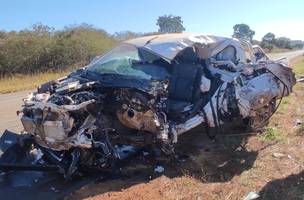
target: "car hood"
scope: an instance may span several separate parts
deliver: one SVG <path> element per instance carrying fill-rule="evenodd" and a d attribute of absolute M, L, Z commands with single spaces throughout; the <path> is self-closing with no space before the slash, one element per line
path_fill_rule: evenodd
<path fill-rule="evenodd" d="M 152 80 L 136 79 L 136 78 L 123 75 L 113 74 L 107 74 L 101 75 L 96 73 L 90 72 L 84 69 L 73 72 L 67 76 L 54 81 L 56 83 L 56 87 L 54 88 L 54 92 L 59 93 L 64 93 L 69 92 L 86 89 L 99 88 L 131 88 L 156 96 L 160 92 L 166 91 L 167 85 L 167 80 Z M 42 85 L 40 88 L 44 86 Z"/>

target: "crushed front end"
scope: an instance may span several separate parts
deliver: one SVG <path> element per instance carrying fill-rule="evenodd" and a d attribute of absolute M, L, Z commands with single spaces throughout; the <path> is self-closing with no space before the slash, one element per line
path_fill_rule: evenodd
<path fill-rule="evenodd" d="M 68 176 L 74 173 L 78 168 L 87 169 L 103 169 L 112 165 L 115 160 L 123 159 L 126 155 L 121 155 L 121 149 L 127 147 L 131 154 L 136 152 L 136 150 L 148 145 L 162 145 L 158 142 L 168 140 L 169 126 L 165 115 L 166 109 L 166 88 L 168 84 L 166 81 L 155 81 L 151 82 L 141 80 L 129 82 L 129 78 L 116 78 L 115 76 L 103 77 L 103 79 L 98 81 L 93 81 L 85 76 L 83 71 L 78 74 L 53 81 L 40 86 L 36 92 L 31 93 L 28 97 L 24 99 L 24 104 L 22 110 L 18 113 L 22 114 L 21 121 L 27 134 L 34 139 L 34 147 L 42 151 L 44 161 L 60 166 L 61 172 Z M 107 85 L 108 80 L 116 79 L 116 84 L 111 84 Z"/>

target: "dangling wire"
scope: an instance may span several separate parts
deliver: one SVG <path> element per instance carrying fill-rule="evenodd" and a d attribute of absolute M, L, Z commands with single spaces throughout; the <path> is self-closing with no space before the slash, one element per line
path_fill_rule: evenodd
<path fill-rule="evenodd" d="M 215 134 L 213 135 L 211 135 L 209 131 L 209 126 L 208 129 L 207 134 L 210 139 L 214 140 L 216 136 L 219 132 L 222 133 L 222 132 L 219 119 L 219 105 L 218 107 L 219 101 L 219 94 L 223 84 L 222 82 L 221 84 L 218 88 L 218 91 L 215 97 L 216 97 L 216 113 L 212 102 L 212 98 L 213 97 L 209 96 L 209 101 L 212 113 L 214 123 L 215 127 Z M 204 112 L 203 112 L 205 120 L 208 120 L 206 116 L 205 117 L 206 113 Z M 206 123 L 207 125 L 208 127 L 208 123 Z"/>
<path fill-rule="evenodd" d="M 283 91 L 279 102 L 278 104 L 270 116 L 265 120 L 263 121 L 265 122 L 269 120 L 277 110 L 279 107 L 283 99 L 283 98 L 285 91 L 286 87 L 288 91 L 289 94 L 290 92 L 287 85 L 276 75 L 271 71 L 272 70 L 267 69 L 266 70 L 279 80 L 283 85 L 284 87 L 283 86 Z"/>
<path fill-rule="evenodd" d="M 222 135 L 222 131 L 219 117 L 220 116 L 219 107 L 219 99 L 221 90 L 224 83 L 222 83 L 219 87 L 216 98 L 216 105 L 217 117 L 217 121 L 220 132 Z"/>

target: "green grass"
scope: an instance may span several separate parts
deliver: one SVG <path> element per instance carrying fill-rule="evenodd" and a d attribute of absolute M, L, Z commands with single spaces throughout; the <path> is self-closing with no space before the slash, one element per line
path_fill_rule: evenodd
<path fill-rule="evenodd" d="M 281 136 L 280 132 L 277 132 L 279 131 L 275 129 L 270 127 L 268 127 L 265 129 L 265 133 L 264 133 L 260 135 L 259 136 L 259 140 L 263 142 L 277 141 L 281 141 L 282 140 L 282 136 Z"/>
<path fill-rule="evenodd" d="M 294 65 L 293 66 L 293 72 L 295 73 L 296 79 L 299 79 L 301 75 L 302 77 L 304 74 L 304 55 L 300 61 L 299 61 Z M 294 86 L 293 90 L 295 91 L 298 90 L 303 91 L 304 82 L 303 84 L 303 82 L 299 82 Z M 304 93 L 299 93 L 300 96 L 304 98 Z"/>
<path fill-rule="evenodd" d="M 289 102 L 290 101 L 286 98 L 285 97 L 282 101 L 282 105 L 287 105 Z"/>
<path fill-rule="evenodd" d="M 270 122 L 269 126 L 278 128 L 278 129 L 282 134 L 282 136 L 287 136 L 285 134 L 288 128 L 284 127 L 286 128 L 282 130 L 281 131 L 282 125 L 280 125 L 280 119 L 284 113 L 290 113 L 290 116 L 293 116 L 295 119 L 298 118 L 303 120 L 304 114 L 296 114 L 297 112 L 293 110 L 291 112 L 291 108 L 297 107 L 297 105 L 295 105 L 295 98 L 297 98 L 300 103 L 304 97 L 304 93 L 302 92 L 304 88 L 304 83 L 300 82 L 298 82 L 293 88 L 294 95 L 290 95 L 286 97 L 284 97 L 276 113 L 272 118 Z M 302 58 L 297 61 L 295 65 L 293 65 L 293 71 L 298 79 L 300 75 L 304 75 L 304 55 Z M 280 135 L 271 133 L 274 130 L 269 130 L 268 131 L 265 135 L 261 135 L 261 140 L 274 139 L 272 138 Z M 304 124 L 303 124 L 296 128 L 295 131 L 296 135 L 304 135 Z M 286 138 L 282 137 L 282 140 Z"/>
<path fill-rule="evenodd" d="M 68 74 L 68 71 L 65 71 L 61 72 L 50 72 L 40 73 L 32 75 L 17 75 L 13 77 L 0 79 L 0 94 L 1 94 L 20 91 L 33 89 L 45 82 L 59 78 Z"/>
<path fill-rule="evenodd" d="M 304 75 L 304 57 L 301 58 L 295 65 L 294 64 L 292 69 L 295 74 L 297 79 L 302 75 Z M 289 103 L 291 97 L 289 96 L 285 97 L 284 97 L 278 110 L 278 113 L 282 113 L 286 112 L 287 108 L 290 106 Z M 302 89 L 304 85 L 303 83 L 298 83 L 294 86 L 293 91 L 299 90 L 303 90 Z M 300 96 L 301 94 L 303 98 L 304 97 L 304 93 L 300 93 Z"/>
<path fill-rule="evenodd" d="M 304 58 L 302 59 L 293 66 L 293 70 L 297 77 L 301 76 L 299 75 L 304 75 Z"/>
<path fill-rule="evenodd" d="M 293 51 L 296 49 L 287 49 L 275 47 L 268 53 L 281 53 Z"/>
<path fill-rule="evenodd" d="M 296 75 L 296 76 L 298 79 L 300 75 L 304 75 L 304 56 L 302 59 L 293 66 L 293 70 Z M 298 135 L 304 135 L 304 124 L 302 124 L 297 128 L 296 133 Z M 303 89 L 300 87 L 303 87 L 303 83 L 297 83 L 295 87 L 298 87 L 294 89 L 300 88 L 298 89 Z M 302 98 L 304 98 L 304 94 L 301 95 L 303 95 Z"/>

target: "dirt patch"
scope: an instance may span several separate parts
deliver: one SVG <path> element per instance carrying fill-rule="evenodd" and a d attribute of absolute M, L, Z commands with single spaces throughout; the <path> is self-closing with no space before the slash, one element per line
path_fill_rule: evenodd
<path fill-rule="evenodd" d="M 299 62 L 303 59 L 304 53 L 303 56 L 299 56 L 292 59 L 289 64 L 290 64 L 291 68 L 292 67 L 297 63 Z"/>

